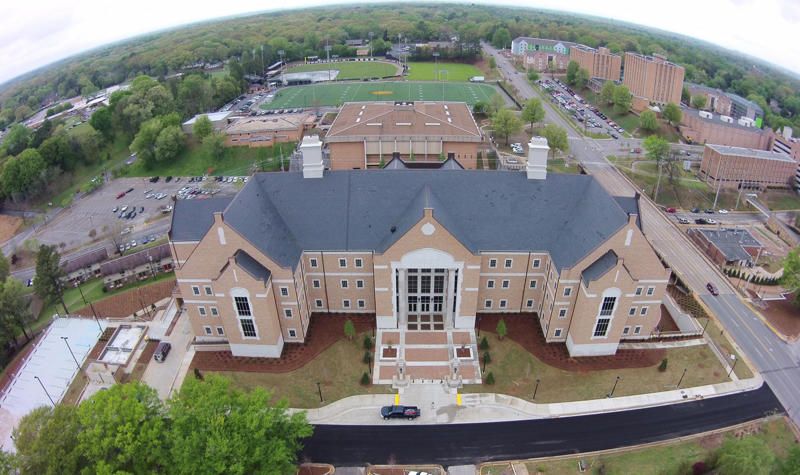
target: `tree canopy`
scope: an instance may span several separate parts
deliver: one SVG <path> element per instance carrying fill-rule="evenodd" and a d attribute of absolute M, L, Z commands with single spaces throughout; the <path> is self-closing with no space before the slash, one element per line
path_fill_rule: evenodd
<path fill-rule="evenodd" d="M 526 102 L 521 114 L 521 119 L 528 123 L 532 129 L 533 124 L 543 120 L 545 116 L 545 111 L 540 99 L 536 98 L 531 98 Z"/>
<path fill-rule="evenodd" d="M 555 156 L 555 151 L 566 152 L 569 150 L 569 143 L 566 130 L 559 126 L 552 124 L 548 124 L 541 130 L 541 135 L 547 139 L 551 152 L 552 156 Z"/>
<path fill-rule="evenodd" d="M 781 279 L 781 285 L 793 294 L 795 304 L 800 305 L 800 248 L 796 248 L 791 250 L 783 260 L 783 275 Z"/>
<path fill-rule="evenodd" d="M 632 95 L 629 90 L 627 86 L 621 85 L 616 85 L 613 93 L 613 97 L 614 109 L 619 113 L 626 113 L 629 111 L 632 104 Z"/>
<path fill-rule="evenodd" d="M 664 108 L 662 114 L 664 118 L 672 125 L 680 123 L 682 119 L 682 110 L 677 104 L 673 103 L 668 103 Z"/>
<path fill-rule="evenodd" d="M 772 471 L 776 458 L 766 443 L 760 439 L 753 437 L 746 437 L 742 439 L 731 439 L 725 442 L 720 449 L 717 468 L 720 475 L 738 475 L 742 474 L 755 475 L 769 475 Z"/>
<path fill-rule="evenodd" d="M 497 111 L 492 117 L 492 127 L 495 134 L 504 138 L 507 146 L 509 142 L 509 136 L 520 132 L 523 127 L 522 121 L 512 110 L 503 108 Z"/>
<path fill-rule="evenodd" d="M 640 115 L 640 128 L 645 131 L 652 132 L 656 131 L 658 128 L 658 119 L 655 113 L 651 110 L 644 110 Z"/>

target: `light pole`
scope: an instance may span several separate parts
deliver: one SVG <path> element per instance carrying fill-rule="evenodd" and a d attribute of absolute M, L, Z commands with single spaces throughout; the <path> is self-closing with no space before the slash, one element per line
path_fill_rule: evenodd
<path fill-rule="evenodd" d="M 92 302 L 87 302 L 81 288 L 79 284 L 76 283 L 76 287 L 78 288 L 80 294 L 85 305 L 89 305 L 92 311 L 95 320 L 101 333 L 102 333 L 103 329 L 99 322 L 99 320 L 95 309 Z"/>
<path fill-rule="evenodd" d="M 34 376 L 34 377 L 40 385 L 50 401 L 53 406 L 54 407 L 55 407 L 55 403 L 39 377 L 38 376 Z"/>
<path fill-rule="evenodd" d="M 435 81 L 437 81 L 439 80 L 438 69 L 438 58 L 440 54 L 437 52 L 433 52 L 432 55 L 434 57 L 435 61 Z"/>
<path fill-rule="evenodd" d="M 318 390 L 318 392 L 321 404 L 323 402 L 324 402 L 321 390 L 320 382 L 318 380 L 316 383 Z"/>
<path fill-rule="evenodd" d="M 68 342 L 68 338 L 67 336 L 64 336 L 60 337 L 65 343 L 67 347 L 69 352 L 73 358 L 79 371 L 80 371 L 81 367 L 81 366 L 74 354 Z"/>
<path fill-rule="evenodd" d="M 532 399 L 535 399 L 538 389 L 540 383 L 540 379 L 538 377 L 535 382 L 536 383 L 535 386 Z"/>
<path fill-rule="evenodd" d="M 730 378 L 734 371 L 736 364 L 738 360 L 735 354 L 731 354 L 730 357 L 733 362 L 733 363 L 730 370 L 728 374 L 729 379 Z"/>
<path fill-rule="evenodd" d="M 607 394 L 607 398 L 609 398 L 613 397 L 613 395 L 618 383 L 621 378 L 620 376 L 616 376 L 614 384 L 610 393 Z"/>
<path fill-rule="evenodd" d="M 687 369 L 686 367 L 683 371 L 682 375 L 679 380 L 676 386 L 676 388 L 680 388 L 680 386 L 685 375 L 687 371 Z"/>
<path fill-rule="evenodd" d="M 703 328 L 703 330 L 701 334 L 701 336 L 704 336 L 705 333 L 708 325 L 709 325 L 710 321 L 710 317 L 709 317 L 706 322 Z"/>

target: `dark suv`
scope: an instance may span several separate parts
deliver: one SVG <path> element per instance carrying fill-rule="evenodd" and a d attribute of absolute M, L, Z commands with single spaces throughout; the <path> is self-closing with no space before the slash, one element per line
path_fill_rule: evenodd
<path fill-rule="evenodd" d="M 419 408 L 414 406 L 391 405 L 393 406 L 385 406 L 381 408 L 381 416 L 386 420 L 393 418 L 405 418 L 412 420 L 420 416 L 421 412 Z"/>

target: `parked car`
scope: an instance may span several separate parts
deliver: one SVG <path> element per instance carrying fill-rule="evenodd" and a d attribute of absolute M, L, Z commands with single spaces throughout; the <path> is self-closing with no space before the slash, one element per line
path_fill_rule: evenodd
<path fill-rule="evenodd" d="M 158 176 L 152 176 L 149 181 L 152 183 L 155 183 L 159 181 L 160 177 Z"/>
<path fill-rule="evenodd" d="M 708 224 L 708 223 L 707 219 L 703 218 L 697 218 L 696 220 L 695 218 L 695 223 L 698 224 Z"/>
<path fill-rule="evenodd" d="M 708 209 L 705 209 L 705 213 L 708 214 L 714 214 L 714 210 L 710 208 L 706 208 Z"/>
<path fill-rule="evenodd" d="M 720 209 L 719 208 L 718 213 L 723 214 L 727 214 L 730 212 L 726 209 Z"/>
<path fill-rule="evenodd" d="M 676 208 L 672 207 L 667 207 L 665 211 L 668 213 L 674 213 L 676 212 Z"/>
<path fill-rule="evenodd" d="M 714 285 L 714 284 L 710 282 L 708 283 L 707 283 L 706 287 L 710 293 L 714 296 L 718 296 L 719 294 L 718 290 L 717 289 Z"/>
<path fill-rule="evenodd" d="M 112 209 L 112 213 L 117 213 L 119 209 L 119 208 L 120 207 L 116 206 Z"/>
<path fill-rule="evenodd" d="M 158 344 L 158 345 L 154 353 L 154 360 L 157 362 L 164 362 L 171 349 L 171 343 L 163 341 Z"/>
<path fill-rule="evenodd" d="M 701 210 L 697 207 L 695 207 L 691 209 L 691 212 L 694 213 L 699 213 L 700 211 Z"/>
<path fill-rule="evenodd" d="M 391 405 L 393 406 L 386 406 L 382 407 L 380 412 L 383 419 L 387 420 L 391 418 L 405 418 L 412 420 L 420 416 L 421 412 L 419 408 L 415 406 Z"/>
<path fill-rule="evenodd" d="M 116 199 L 120 199 L 124 197 L 127 194 L 124 192 L 120 192 L 116 197 Z"/>
<path fill-rule="evenodd" d="M 678 220 L 679 223 L 682 224 L 689 224 L 690 221 L 686 218 L 682 217 L 679 217 Z"/>
<path fill-rule="evenodd" d="M 129 188 L 126 192 L 126 193 L 130 193 L 134 191 L 134 188 L 133 187 Z"/>

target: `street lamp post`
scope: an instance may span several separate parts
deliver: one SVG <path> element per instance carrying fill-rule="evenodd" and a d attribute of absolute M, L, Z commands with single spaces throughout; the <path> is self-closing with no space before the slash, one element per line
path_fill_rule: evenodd
<path fill-rule="evenodd" d="M 735 354 L 731 354 L 730 357 L 733 362 L 733 363 L 730 370 L 728 374 L 729 379 L 733 373 L 735 369 L 736 364 L 738 360 L 738 359 Z"/>
<path fill-rule="evenodd" d="M 686 367 L 683 371 L 682 375 L 679 380 L 677 384 L 676 388 L 680 388 L 680 386 L 685 375 L 687 371 L 687 369 Z"/>
<path fill-rule="evenodd" d="M 621 378 L 620 376 L 616 376 L 614 384 L 610 393 L 607 394 L 607 398 L 609 398 L 613 397 L 613 395 L 617 386 L 619 381 Z"/>
<path fill-rule="evenodd" d="M 535 382 L 536 383 L 535 386 L 532 399 L 535 399 L 538 389 L 540 383 L 540 379 L 538 377 Z"/>
<path fill-rule="evenodd" d="M 79 284 L 75 284 L 78 289 L 83 301 L 85 305 L 89 305 L 92 311 L 95 320 L 101 333 L 102 333 L 103 329 L 99 321 L 97 313 L 94 307 L 92 302 L 87 302 L 81 288 Z"/>
<path fill-rule="evenodd" d="M 55 403 L 39 377 L 38 376 L 34 376 L 34 377 L 40 385 L 50 401 L 53 406 L 54 407 L 55 407 Z"/>
<path fill-rule="evenodd" d="M 323 402 L 324 402 L 321 390 L 321 386 L 319 381 L 316 382 L 316 383 L 321 404 Z"/>
<path fill-rule="evenodd" d="M 81 366 L 74 354 L 68 342 L 68 337 L 66 336 L 62 336 L 61 338 L 65 343 L 69 352 L 73 358 L 79 371 L 80 371 L 81 367 Z"/>

